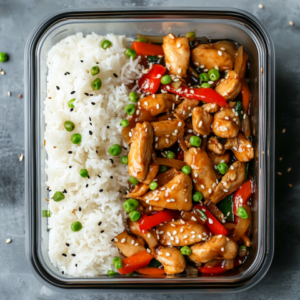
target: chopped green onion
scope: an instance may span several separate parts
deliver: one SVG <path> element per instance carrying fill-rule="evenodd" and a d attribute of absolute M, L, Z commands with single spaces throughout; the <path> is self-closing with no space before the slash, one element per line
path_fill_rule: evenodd
<path fill-rule="evenodd" d="M 91 69 L 91 75 L 94 76 L 98 74 L 99 72 L 100 74 L 100 70 L 98 66 L 93 66 Z"/>
<path fill-rule="evenodd" d="M 51 211 L 49 210 L 42 210 L 42 217 L 51 217 Z"/>
<path fill-rule="evenodd" d="M 59 191 L 57 191 L 51 199 L 52 199 L 56 202 L 58 202 L 64 199 L 65 199 L 65 197 L 63 193 Z"/>

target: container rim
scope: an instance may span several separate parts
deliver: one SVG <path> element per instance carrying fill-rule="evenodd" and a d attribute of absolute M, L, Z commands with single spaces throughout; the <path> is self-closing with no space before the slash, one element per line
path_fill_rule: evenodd
<path fill-rule="evenodd" d="M 168 288 L 160 288 L 155 291 L 159 292 L 178 293 L 180 288 L 184 292 L 235 292 L 242 291 L 251 287 L 261 280 L 268 270 L 271 264 L 274 253 L 274 188 L 275 116 L 275 95 L 274 91 L 275 83 L 275 63 L 274 46 L 271 38 L 264 27 L 259 20 L 249 13 L 239 9 L 231 8 L 207 8 L 190 7 L 186 8 L 178 7 L 157 7 L 153 8 L 141 7 L 128 8 L 118 7 L 114 8 L 108 7 L 109 8 L 89 9 L 71 9 L 61 10 L 42 19 L 33 29 L 27 41 L 25 48 L 25 148 L 25 217 L 26 239 L 25 247 L 26 255 L 33 273 L 44 285 L 61 291 L 70 290 L 70 289 L 86 291 L 113 293 L 117 293 L 128 291 L 136 293 L 149 292 L 150 284 L 144 286 L 138 289 L 128 289 L 128 284 L 121 284 L 117 290 L 114 285 L 102 287 L 100 285 L 96 287 L 80 285 L 75 288 L 72 286 L 65 286 L 64 283 L 56 280 L 51 280 L 44 271 L 39 261 L 36 249 L 37 244 L 35 226 L 35 209 L 34 199 L 36 192 L 35 179 L 36 179 L 34 162 L 35 146 L 34 105 L 33 101 L 36 88 L 36 84 L 33 74 L 35 73 L 34 62 L 35 48 L 40 37 L 53 23 L 66 18 L 77 18 L 81 17 L 90 18 L 102 16 L 103 17 L 134 15 L 144 15 L 152 13 L 165 14 L 179 16 L 186 13 L 190 16 L 195 16 L 200 14 L 208 16 L 232 16 L 240 18 L 247 21 L 254 28 L 258 31 L 264 40 L 268 55 L 267 68 L 265 72 L 267 79 L 267 108 L 266 137 L 269 141 L 265 157 L 266 169 L 266 196 L 267 208 L 266 212 L 267 216 L 266 221 L 268 247 L 261 262 L 260 269 L 250 278 L 246 281 L 237 283 L 232 285 L 226 284 L 220 285 L 201 283 L 201 287 L 196 287 L 186 284 L 175 287 L 171 284 L 167 284 Z"/>

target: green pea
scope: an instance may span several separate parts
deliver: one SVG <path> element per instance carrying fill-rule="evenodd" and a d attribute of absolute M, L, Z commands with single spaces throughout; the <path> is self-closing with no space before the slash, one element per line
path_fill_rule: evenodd
<path fill-rule="evenodd" d="M 203 220 L 207 220 L 207 217 L 205 213 L 203 213 L 205 212 L 199 209 L 196 209 L 196 210 Z"/>
<path fill-rule="evenodd" d="M 129 179 L 130 183 L 131 183 L 135 186 L 140 182 L 135 178 L 131 176 L 130 177 Z"/>
<path fill-rule="evenodd" d="M 189 140 L 189 143 L 193 146 L 199 147 L 201 144 L 201 138 L 197 136 L 191 136 Z"/>
<path fill-rule="evenodd" d="M 135 41 L 140 42 L 148 43 L 147 42 L 147 40 L 143 38 L 139 38 Z"/>
<path fill-rule="evenodd" d="M 118 269 L 122 268 L 123 264 L 122 260 L 121 260 L 119 261 L 118 261 L 114 264 L 116 268 L 117 269 Z"/>
<path fill-rule="evenodd" d="M 161 79 L 161 83 L 164 84 L 168 84 L 172 82 L 170 81 L 172 81 L 170 76 L 168 75 L 164 75 Z"/>
<path fill-rule="evenodd" d="M 100 73 L 100 70 L 98 66 L 93 66 L 91 69 L 91 75 L 94 76 Z"/>
<path fill-rule="evenodd" d="M 115 156 L 117 156 L 121 154 L 122 149 L 120 145 L 116 144 L 112 145 L 109 149 L 109 154 Z"/>
<path fill-rule="evenodd" d="M 148 56 L 148 63 L 156 63 L 158 59 L 158 56 Z"/>
<path fill-rule="evenodd" d="M 247 250 L 247 247 L 245 245 L 241 245 L 240 244 L 239 249 L 243 250 Z"/>
<path fill-rule="evenodd" d="M 157 189 L 158 185 L 157 182 L 153 181 L 152 181 L 149 186 L 150 189 L 153 190 Z"/>
<path fill-rule="evenodd" d="M 130 92 L 129 96 L 129 100 L 132 102 L 138 102 L 139 98 L 139 95 L 135 92 Z"/>
<path fill-rule="evenodd" d="M 167 171 L 168 168 L 166 167 L 168 166 L 160 165 L 159 169 L 159 173 L 165 173 L 163 172 Z"/>
<path fill-rule="evenodd" d="M 128 157 L 129 156 L 125 155 L 123 156 L 122 156 L 120 161 L 121 161 L 122 164 L 124 164 L 128 165 Z"/>
<path fill-rule="evenodd" d="M 198 191 L 194 193 L 193 196 L 192 195 L 194 201 L 197 202 L 201 201 L 203 197 L 203 194 L 199 191 Z"/>
<path fill-rule="evenodd" d="M 199 79 L 202 81 L 209 81 L 209 78 L 208 73 L 202 73 L 199 75 Z"/>
<path fill-rule="evenodd" d="M 216 69 L 211 69 L 210 71 L 209 69 L 208 75 L 210 80 L 215 81 L 219 79 L 220 75 L 219 71 Z"/>
<path fill-rule="evenodd" d="M 188 32 L 185 37 L 190 41 L 194 41 L 196 37 L 196 34 L 193 32 Z"/>
<path fill-rule="evenodd" d="M 175 159 L 176 156 L 174 152 L 170 151 L 168 151 L 166 156 L 167 156 L 168 159 Z"/>
<path fill-rule="evenodd" d="M 57 191 L 51 199 L 52 199 L 56 202 L 58 202 L 64 199 L 65 199 L 65 197 L 63 193 L 59 191 Z"/>
<path fill-rule="evenodd" d="M 243 207 L 239 207 L 237 211 L 238 216 L 244 219 L 248 219 L 249 217 L 249 216 L 245 208 Z"/>
<path fill-rule="evenodd" d="M 120 125 L 124 127 L 127 127 L 129 125 L 129 121 L 127 119 L 123 119 L 122 121 L 121 119 Z"/>
<path fill-rule="evenodd" d="M 85 169 L 81 169 L 79 172 L 80 176 L 84 178 L 86 178 L 88 175 L 88 171 Z"/>
<path fill-rule="evenodd" d="M 116 262 L 121 261 L 121 258 L 119 257 L 114 257 L 112 261 L 112 264 L 116 265 L 115 264 Z"/>
<path fill-rule="evenodd" d="M 112 42 L 108 40 L 104 40 L 101 45 L 101 46 L 105 51 L 108 47 L 109 49 L 112 45 Z"/>
<path fill-rule="evenodd" d="M 82 222 L 76 221 L 72 223 L 70 227 L 71 227 L 71 229 L 73 232 L 77 232 L 81 230 L 82 228 L 82 224 L 80 223 Z"/>
<path fill-rule="evenodd" d="M 128 104 L 130 105 L 126 105 L 124 108 L 127 114 L 129 115 L 133 115 L 135 112 L 136 108 L 134 104 Z"/>
<path fill-rule="evenodd" d="M 81 142 L 81 134 L 77 133 L 76 133 L 71 136 L 71 140 L 73 144 L 80 144 Z"/>
<path fill-rule="evenodd" d="M 69 132 L 73 131 L 75 128 L 75 124 L 73 122 L 69 121 L 65 121 L 64 124 L 65 129 Z"/>
<path fill-rule="evenodd" d="M 226 163 L 222 162 L 218 165 L 218 171 L 222 174 L 224 175 L 228 170 L 228 167 Z"/>
<path fill-rule="evenodd" d="M 97 78 L 92 82 L 91 86 L 93 89 L 94 90 L 99 90 L 101 88 L 102 84 L 102 82 L 100 78 Z"/>
<path fill-rule="evenodd" d="M 77 99 L 73 98 L 75 99 L 71 99 L 68 103 L 68 107 L 73 108 L 75 108 L 74 104 L 72 103 Z"/>
<path fill-rule="evenodd" d="M 182 172 L 185 174 L 189 175 L 191 172 L 191 168 L 189 166 L 185 166 L 182 168 Z"/>
<path fill-rule="evenodd" d="M 184 255 L 191 255 L 192 251 L 191 250 L 188 246 L 183 246 L 180 250 L 181 254 Z"/>
<path fill-rule="evenodd" d="M 128 213 L 129 213 L 137 209 L 139 205 L 139 201 L 136 200 L 132 198 L 131 198 L 127 200 L 123 203 L 124 210 Z"/>
<path fill-rule="evenodd" d="M 203 88 L 210 88 L 211 87 L 210 84 L 206 83 L 202 83 L 201 86 Z"/>
<path fill-rule="evenodd" d="M 132 57 L 132 59 L 135 59 L 137 55 L 135 50 L 131 48 L 128 48 L 125 52 L 125 54 L 127 57 L 128 58 Z"/>
<path fill-rule="evenodd" d="M 6 62 L 8 60 L 8 56 L 7 53 L 1 52 L 0 53 L 0 62 Z"/>
<path fill-rule="evenodd" d="M 116 272 L 112 270 L 108 270 L 107 275 L 110 276 L 118 275 L 119 273 Z"/>
<path fill-rule="evenodd" d="M 131 221 L 135 222 L 139 220 L 141 216 L 140 212 L 136 211 L 132 211 L 131 213 L 130 211 L 129 217 Z"/>

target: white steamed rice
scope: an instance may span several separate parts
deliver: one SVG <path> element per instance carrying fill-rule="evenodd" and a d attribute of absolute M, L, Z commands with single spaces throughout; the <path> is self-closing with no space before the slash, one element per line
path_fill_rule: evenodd
<path fill-rule="evenodd" d="M 142 67 L 137 60 L 128 59 L 125 55 L 125 37 L 112 35 L 102 36 L 93 33 L 84 37 L 82 33 L 78 33 L 63 40 L 54 46 L 49 53 L 47 63 L 49 72 L 48 76 L 47 97 L 45 101 L 45 110 L 46 132 L 45 130 L 46 150 L 48 155 L 46 172 L 48 177 L 47 185 L 51 191 L 50 198 L 58 191 L 66 191 L 64 200 L 57 202 L 50 199 L 49 208 L 52 214 L 49 220 L 50 235 L 49 240 L 49 256 L 52 263 L 63 272 L 75 276 L 95 276 L 106 273 L 111 267 L 112 257 L 118 255 L 118 250 L 111 240 L 124 230 L 125 214 L 122 205 L 129 175 L 126 166 L 120 163 L 120 158 L 111 157 L 108 152 L 110 146 L 114 144 L 122 144 L 120 120 L 125 116 L 124 107 L 128 102 L 129 89 L 125 86 L 135 81 L 139 76 Z M 96 77 L 102 79 L 102 88 L 97 91 L 92 91 L 91 84 Z M 70 139 L 73 133 L 81 133 L 82 141 L 80 145 L 73 145 Z M 74 232 L 69 228 L 73 221 L 80 221 L 84 227 L 78 232 Z M 65 130 L 64 123 L 67 119 L 75 123 L 75 129 L 72 133 Z M 101 47 L 101 42 L 106 39 L 110 40 L 114 46 L 104 51 Z M 101 71 L 98 75 L 92 77 L 90 70 L 97 63 Z M 89 174 L 90 178 L 82 178 L 79 174 L 79 169 L 87 169 Z M 68 105 L 68 100 L 76 98 L 72 113 Z M 85 93 L 94 95 L 86 97 Z M 127 154 L 124 149 L 121 155 Z M 117 79 L 112 73 L 118 74 Z"/>

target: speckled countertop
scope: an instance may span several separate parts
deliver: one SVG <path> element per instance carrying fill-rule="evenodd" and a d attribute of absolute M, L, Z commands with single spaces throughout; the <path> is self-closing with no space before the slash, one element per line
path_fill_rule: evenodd
<path fill-rule="evenodd" d="M 39 20 L 48 14 L 61 9 L 77 7 L 126 6 L 179 6 L 183 5 L 181 0 L 116 1 L 92 0 L 51 0 L 0 0 L 0 50 L 10 54 L 10 61 L 0 66 L 7 74 L 0 77 L 0 300 L 69 299 L 89 300 L 94 299 L 114 299 L 118 300 L 141 299 L 198 299 L 199 295 L 193 294 L 120 294 L 116 295 L 60 294 L 45 287 L 32 275 L 25 257 L 24 246 L 25 240 L 24 235 L 24 163 L 19 161 L 18 154 L 24 152 L 24 119 L 23 98 L 19 98 L 18 94 L 23 94 L 24 48 L 28 35 Z M 298 131 L 300 131 L 300 110 L 299 106 L 300 96 L 300 57 L 299 53 L 300 39 L 300 2 L 296 0 L 265 0 L 257 1 L 241 0 L 237 1 L 223 0 L 208 1 L 200 0 L 184 0 L 184 6 L 236 7 L 250 12 L 263 22 L 272 36 L 276 51 L 276 172 L 283 172 L 281 176 L 276 174 L 275 190 L 276 214 L 276 230 L 275 257 L 269 272 L 261 282 L 253 288 L 245 292 L 237 294 L 214 294 L 199 296 L 208 299 L 250 299 L 300 299 L 300 259 L 298 253 L 300 249 L 300 191 L 299 187 L 300 171 L 297 166 L 300 153 Z M 5 244 L 7 238 L 13 239 L 11 244 Z M 259 3 L 264 5 L 263 10 L 258 7 Z M 294 21 L 294 26 L 289 25 L 290 20 Z M 12 91 L 11 97 L 6 93 Z M 286 171 L 291 166 L 291 172 Z M 292 183 L 293 187 L 287 185 Z"/>

